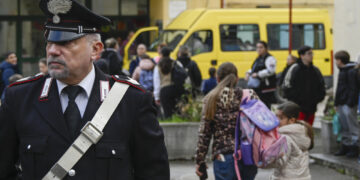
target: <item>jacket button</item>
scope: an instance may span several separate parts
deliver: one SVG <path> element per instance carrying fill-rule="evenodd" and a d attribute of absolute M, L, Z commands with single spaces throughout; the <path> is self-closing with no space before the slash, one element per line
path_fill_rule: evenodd
<path fill-rule="evenodd" d="M 72 169 L 68 172 L 69 176 L 75 176 L 76 172 L 74 169 Z"/>
<path fill-rule="evenodd" d="M 115 155 L 116 153 L 116 151 L 114 150 L 112 150 L 112 154 Z"/>
<path fill-rule="evenodd" d="M 27 150 L 30 150 L 31 149 L 31 145 L 30 144 L 27 146 Z"/>

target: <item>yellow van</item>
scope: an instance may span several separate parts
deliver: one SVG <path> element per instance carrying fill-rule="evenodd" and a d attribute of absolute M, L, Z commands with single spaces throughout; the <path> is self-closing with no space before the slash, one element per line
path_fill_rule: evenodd
<path fill-rule="evenodd" d="M 152 57 L 157 56 L 156 47 L 161 43 L 165 43 L 173 50 L 171 57 L 175 59 L 180 45 L 186 45 L 191 49 L 192 59 L 196 61 L 201 71 L 203 79 L 208 78 L 208 69 L 211 67 L 216 67 L 222 63 L 228 61 L 232 62 L 237 66 L 239 77 L 244 77 L 245 73 L 251 66 L 257 56 L 255 49 L 257 41 L 262 40 L 268 42 L 270 52 L 277 60 L 277 72 L 281 72 L 286 64 L 286 58 L 288 54 L 288 27 L 289 13 L 288 9 L 196 9 L 184 11 L 159 33 L 158 27 L 149 27 L 138 30 L 125 48 L 125 67 L 127 67 L 132 56 L 127 53 L 131 44 L 136 43 L 142 43 L 147 41 L 148 53 Z M 297 50 L 300 46 L 307 45 L 313 48 L 314 56 L 314 63 L 321 71 L 324 76 L 331 77 L 332 73 L 332 52 L 333 46 L 330 20 L 327 10 L 319 9 L 293 9 L 293 17 L 292 54 L 297 56 Z M 157 38 L 153 37 L 158 34 Z"/>

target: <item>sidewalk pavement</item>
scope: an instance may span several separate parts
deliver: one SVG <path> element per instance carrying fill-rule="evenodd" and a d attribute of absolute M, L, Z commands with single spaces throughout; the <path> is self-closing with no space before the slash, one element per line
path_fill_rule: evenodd
<path fill-rule="evenodd" d="M 170 161 L 170 168 L 171 180 L 197 180 L 200 179 L 196 176 L 195 171 L 195 162 L 191 161 Z M 353 178 L 349 176 L 340 173 L 332 169 L 325 167 L 324 167 L 314 163 L 310 164 L 310 172 L 313 180 L 352 180 Z M 272 173 L 272 169 L 258 169 L 258 173 L 255 179 L 256 180 L 265 180 L 269 179 L 269 178 Z M 208 176 L 209 176 L 208 180 L 213 180 L 215 179 L 213 173 L 213 164 L 209 162 L 208 167 Z"/>
<path fill-rule="evenodd" d="M 315 144 L 314 149 L 310 151 L 310 157 L 314 160 L 316 164 L 326 167 L 334 169 L 337 171 L 347 175 L 350 176 L 354 177 L 354 179 L 360 179 L 360 165 L 357 158 L 351 159 L 347 158 L 344 156 L 339 157 L 329 154 L 323 153 L 322 147 L 321 134 L 321 125 L 320 121 L 321 117 L 317 116 L 315 119 L 313 126 L 315 134 Z"/>
<path fill-rule="evenodd" d="M 314 154 L 310 154 L 310 157 L 315 160 L 316 163 L 325 167 L 328 167 L 337 170 L 337 171 L 347 175 L 352 176 L 358 179 L 360 179 L 360 164 L 358 163 L 356 158 L 352 159 L 347 158 L 343 156 L 335 156 L 330 154 L 318 153 L 312 153 Z"/>

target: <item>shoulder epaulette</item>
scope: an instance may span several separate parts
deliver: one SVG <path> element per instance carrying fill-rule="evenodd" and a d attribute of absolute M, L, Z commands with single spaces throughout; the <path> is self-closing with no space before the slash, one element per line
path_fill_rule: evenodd
<path fill-rule="evenodd" d="M 23 78 L 9 85 L 9 87 L 16 86 L 22 84 L 29 83 L 27 82 L 32 82 L 38 80 L 44 76 L 42 73 L 40 73 L 34 76 L 31 76 Z"/>
<path fill-rule="evenodd" d="M 130 85 L 136 88 L 137 89 L 142 90 L 140 91 L 146 92 L 146 90 L 135 80 L 126 76 L 112 75 L 112 77 L 116 82 L 125 83 Z"/>

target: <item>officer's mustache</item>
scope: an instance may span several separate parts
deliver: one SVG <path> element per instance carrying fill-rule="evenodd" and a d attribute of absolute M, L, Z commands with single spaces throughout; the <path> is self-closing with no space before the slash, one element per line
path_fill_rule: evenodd
<path fill-rule="evenodd" d="M 64 60 L 54 57 L 50 56 L 49 58 L 48 56 L 47 62 L 48 66 L 51 66 L 53 62 L 54 63 L 59 64 L 65 66 L 66 66 L 66 64 Z"/>

